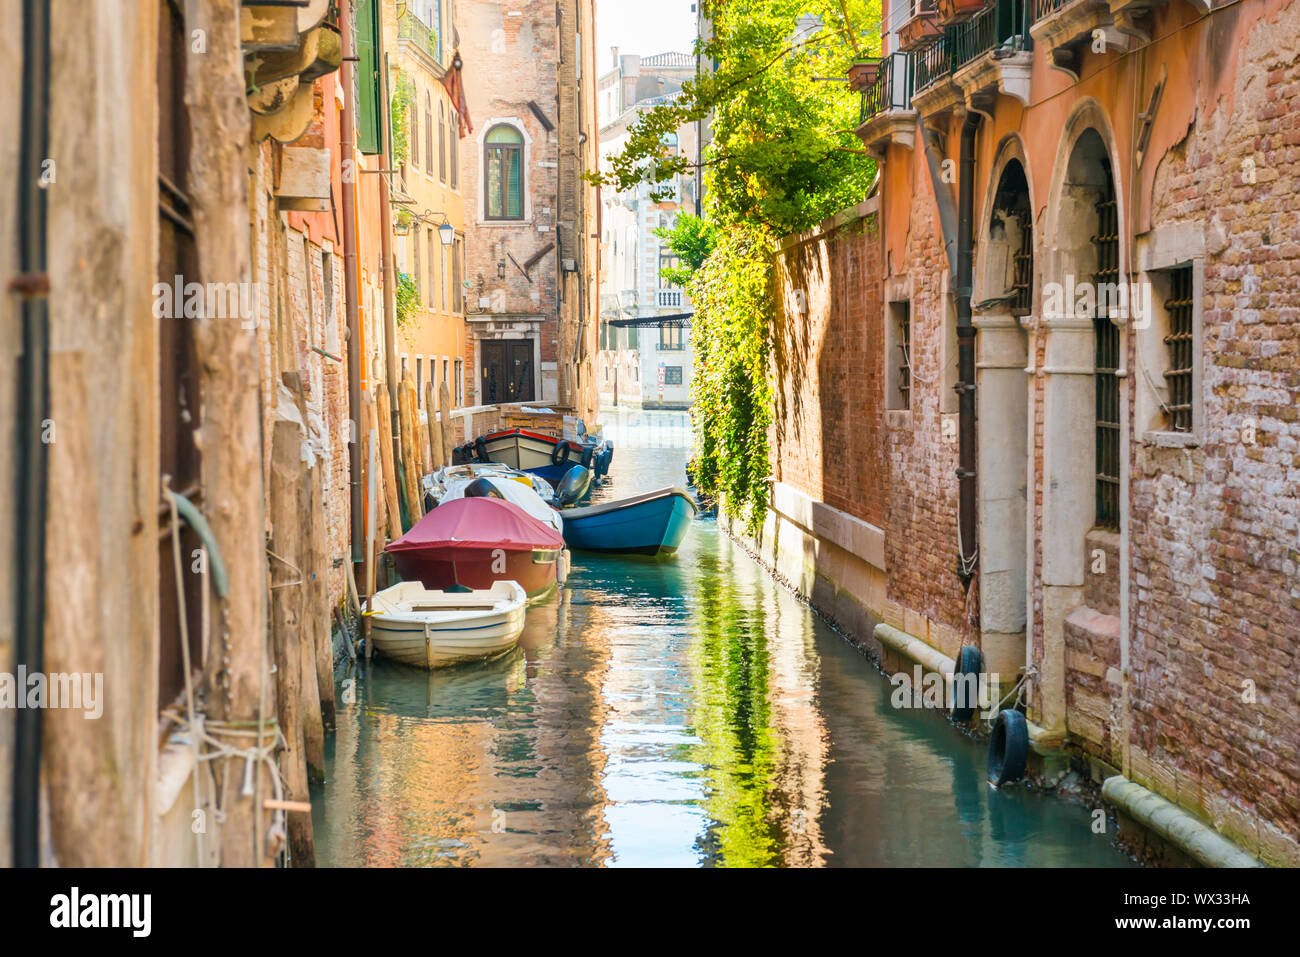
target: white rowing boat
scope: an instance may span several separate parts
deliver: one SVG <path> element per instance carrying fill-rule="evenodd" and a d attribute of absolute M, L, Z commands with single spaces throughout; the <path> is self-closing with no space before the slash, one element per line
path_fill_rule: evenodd
<path fill-rule="evenodd" d="M 414 666 L 431 669 L 466 661 L 489 659 L 503 654 L 515 647 L 524 626 L 527 597 L 522 587 L 513 581 L 496 581 L 490 588 L 460 592 L 427 589 L 419 581 L 406 581 L 379 592 L 371 598 L 369 615 L 371 639 L 377 651 L 390 658 Z"/>

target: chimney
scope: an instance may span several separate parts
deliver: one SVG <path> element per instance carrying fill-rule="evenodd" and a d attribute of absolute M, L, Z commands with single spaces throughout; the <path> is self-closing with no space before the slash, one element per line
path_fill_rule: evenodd
<path fill-rule="evenodd" d="M 611 48 L 612 52 L 613 68 L 616 69 L 619 67 L 619 46 L 612 46 Z"/>

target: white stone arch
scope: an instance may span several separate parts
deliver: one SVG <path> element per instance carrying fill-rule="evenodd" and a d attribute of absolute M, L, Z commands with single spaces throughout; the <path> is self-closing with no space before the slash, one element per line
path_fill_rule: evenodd
<path fill-rule="evenodd" d="M 1047 199 L 1037 276 L 1036 322 L 1044 341 L 1044 361 L 1035 374 L 1043 379 L 1042 440 L 1042 525 L 1038 531 L 1041 554 L 1042 649 L 1040 663 L 1041 719 L 1049 726 L 1061 726 L 1065 720 L 1064 618 L 1083 603 L 1089 573 L 1088 538 L 1096 522 L 1097 423 L 1096 336 L 1092 316 L 1072 315 L 1070 284 L 1091 283 L 1098 262 L 1092 240 L 1098 222 L 1095 203 L 1105 182 L 1102 158 L 1107 159 L 1117 212 L 1120 282 L 1127 282 L 1128 247 L 1124 173 L 1110 120 L 1097 100 L 1085 98 L 1076 105 L 1061 132 Z M 1048 314 L 1053 283 L 1059 283 L 1064 307 L 1059 314 Z M 1124 342 L 1121 338 L 1120 364 L 1122 376 Z M 1125 453 L 1121 424 L 1121 461 Z"/>
<path fill-rule="evenodd" d="M 478 183 L 477 215 L 481 226 L 495 226 L 516 227 L 533 222 L 533 211 L 531 197 L 535 172 L 532 168 L 531 155 L 533 140 L 522 121 L 515 117 L 493 117 L 485 122 L 479 129 L 476 137 L 477 153 L 475 177 L 474 181 Z M 521 134 L 524 143 L 521 170 L 523 177 L 523 220 L 488 220 L 487 215 L 487 200 L 484 165 L 486 138 L 489 131 L 499 125 L 509 125 Z"/>
<path fill-rule="evenodd" d="M 1123 271 L 1128 257 L 1128 247 L 1125 225 L 1128 220 L 1125 190 L 1120 178 L 1122 166 L 1110 120 L 1101 104 L 1092 97 L 1084 97 L 1074 108 L 1064 127 L 1059 142 L 1048 194 L 1043 229 L 1044 266 L 1047 272 L 1057 275 L 1064 266 L 1061 242 L 1063 228 L 1069 228 L 1068 216 L 1063 215 L 1062 200 L 1068 186 L 1066 179 L 1072 154 L 1081 139 L 1091 130 L 1099 136 L 1110 164 L 1119 214 L 1120 262 Z M 1128 278 L 1122 274 L 1121 280 Z"/>
<path fill-rule="evenodd" d="M 993 288 L 988 275 L 993 221 L 992 216 L 996 195 L 1009 163 L 1017 162 L 1023 171 L 1027 185 L 1031 217 L 1035 192 L 1031 170 L 1023 142 L 1018 132 L 1011 132 L 1004 136 L 996 150 L 985 189 L 976 239 L 972 299 L 972 304 L 977 304 L 997 294 L 998 290 Z M 1038 289 L 1037 275 L 1040 270 L 1040 255 L 1043 231 L 1040 224 L 1033 223 L 1035 281 L 1033 285 L 1036 301 Z"/>
<path fill-rule="evenodd" d="M 972 297 L 972 320 L 977 329 L 977 491 L 980 555 L 981 644 L 990 670 L 1005 674 L 1014 673 L 1026 659 L 1025 639 L 1029 610 L 1028 585 L 1032 568 L 1027 535 L 1031 520 L 1029 489 L 1033 466 L 1030 450 L 1030 420 L 1025 369 L 1028 359 L 1028 337 L 1009 301 L 1005 300 L 1007 269 L 1020 244 L 1005 242 L 994 236 L 994 206 L 1007 167 L 1016 162 L 1024 172 L 1033 247 L 1039 246 L 1040 231 L 1032 221 L 1033 191 L 1024 145 L 1017 133 L 1010 133 L 998 144 L 987 180 L 977 231 Z M 1034 267 L 1037 271 L 1040 256 L 1035 248 Z M 1031 291 L 1037 288 L 1036 277 L 1030 279 Z"/>

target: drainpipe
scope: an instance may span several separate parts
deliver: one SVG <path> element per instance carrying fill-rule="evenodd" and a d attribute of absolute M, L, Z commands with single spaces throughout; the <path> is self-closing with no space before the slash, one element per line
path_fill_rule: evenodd
<path fill-rule="evenodd" d="M 46 273 L 46 194 L 39 181 L 39 172 L 48 154 L 50 0 L 23 0 L 23 64 L 18 201 L 20 275 L 11 282 L 9 291 L 21 294 L 22 352 L 19 371 L 18 464 L 16 568 L 18 579 L 15 673 L 24 668 L 28 674 L 43 672 L 45 573 L 45 528 L 49 446 L 41 440 L 42 424 L 49 406 L 49 352 L 48 277 Z M 14 771 L 11 838 L 14 867 L 39 867 L 39 819 L 42 711 L 34 707 L 15 709 Z"/>
<path fill-rule="evenodd" d="M 357 251 L 355 175 L 350 183 L 345 177 L 342 183 L 343 237 L 347 338 L 349 417 L 352 424 L 349 437 L 350 498 L 350 526 L 353 564 L 366 560 L 361 451 L 362 416 L 361 409 L 361 367 L 359 313 L 359 283 Z M 347 12 L 339 17 L 342 55 L 341 69 L 344 99 L 341 127 L 341 155 L 347 161 L 355 162 L 356 124 L 355 117 L 353 23 Z"/>
<path fill-rule="evenodd" d="M 944 242 L 950 275 L 957 276 L 957 264 L 955 255 L 957 220 L 956 206 L 950 185 L 944 181 L 942 165 L 944 159 L 939 150 L 937 134 L 927 128 L 918 117 L 918 132 L 924 147 L 930 181 L 938 209 L 940 226 Z"/>
<path fill-rule="evenodd" d="M 961 133 L 959 171 L 956 290 L 958 354 L 959 437 L 959 500 L 960 576 L 967 587 L 977 567 L 978 553 L 976 514 L 976 462 L 975 329 L 972 322 L 971 302 L 973 278 L 973 200 L 976 135 L 981 121 L 980 113 L 967 111 Z"/>

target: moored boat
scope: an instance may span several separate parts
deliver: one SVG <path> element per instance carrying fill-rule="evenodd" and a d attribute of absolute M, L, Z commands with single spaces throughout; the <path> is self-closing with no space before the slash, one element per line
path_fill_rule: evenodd
<path fill-rule="evenodd" d="M 559 438 L 523 428 L 515 428 L 482 435 L 459 450 L 462 457 L 472 457 L 475 461 L 496 463 L 541 477 L 553 486 L 558 484 L 573 465 L 579 464 L 591 469 L 597 478 L 607 473 L 612 457 L 612 445 L 602 439 L 595 439 L 581 432 L 579 440 Z"/>
<path fill-rule="evenodd" d="M 564 511 L 564 539 L 571 548 L 609 553 L 655 555 L 675 552 L 683 540 L 696 513 L 696 505 L 689 493 L 675 485 L 621 500 Z"/>
<path fill-rule="evenodd" d="M 375 649 L 385 656 L 410 665 L 432 669 L 462 662 L 492 658 L 509 651 L 515 646 L 524 627 L 527 597 L 523 589 L 516 582 L 498 581 L 485 590 L 445 591 L 425 588 L 419 581 L 405 581 L 377 593 L 370 600 L 370 633 Z"/>
<path fill-rule="evenodd" d="M 385 551 L 392 555 L 402 578 L 421 581 L 426 588 L 441 589 L 459 585 L 477 589 L 489 588 L 496 581 L 517 581 L 532 599 L 548 591 L 563 574 L 563 566 L 567 564 L 563 536 L 558 530 L 534 518 L 517 505 L 498 497 L 461 497 L 435 507 L 398 540 L 388 545 Z"/>
<path fill-rule="evenodd" d="M 489 462 L 485 463 L 474 462 L 458 465 L 449 465 L 422 477 L 426 513 L 439 504 L 462 496 L 464 488 L 478 478 L 488 478 L 492 480 L 511 480 L 531 490 L 547 505 L 558 506 L 554 487 L 539 476 L 521 471 L 504 464 Z"/>

